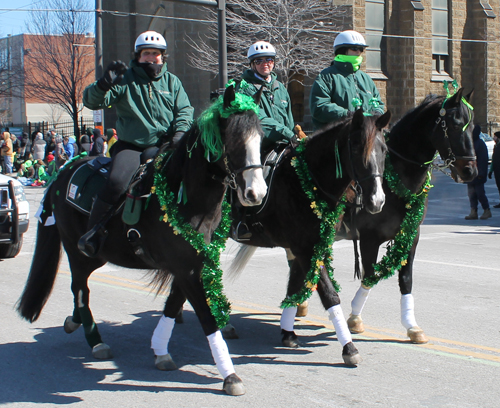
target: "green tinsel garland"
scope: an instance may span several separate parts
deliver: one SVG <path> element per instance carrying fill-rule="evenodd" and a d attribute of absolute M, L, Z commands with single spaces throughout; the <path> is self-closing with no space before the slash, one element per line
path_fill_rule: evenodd
<path fill-rule="evenodd" d="M 316 288 L 320 278 L 321 270 L 326 269 L 336 291 L 340 291 L 340 287 L 333 277 L 333 268 L 331 264 L 333 260 L 333 253 L 332 246 L 335 239 L 336 232 L 335 227 L 344 211 L 345 206 L 344 199 L 339 203 L 333 211 L 329 207 L 327 203 L 319 198 L 317 194 L 317 190 L 312 181 L 307 165 L 303 156 L 305 149 L 305 139 L 302 139 L 296 149 L 297 155 L 293 157 L 291 163 L 297 174 L 304 192 L 311 202 L 311 207 L 313 211 L 320 220 L 320 237 L 318 242 L 314 247 L 313 256 L 311 260 L 311 267 L 306 276 L 305 286 L 297 293 L 284 299 L 281 304 L 281 308 L 294 307 L 302 303 L 308 299 Z"/>
<path fill-rule="evenodd" d="M 155 166 L 154 184 L 150 192 L 157 195 L 161 208 L 165 213 L 159 220 L 168 223 L 173 229 L 176 235 L 180 234 L 196 250 L 198 254 L 204 256 L 203 267 L 201 274 L 201 278 L 205 291 L 207 303 L 209 306 L 219 328 L 224 327 L 229 320 L 230 304 L 223 292 L 222 273 L 220 265 L 220 254 L 224 250 L 231 223 L 229 216 L 230 211 L 230 207 L 228 203 L 224 201 L 222 207 L 222 211 L 221 222 L 213 234 L 211 243 L 207 245 L 204 239 L 204 235 L 194 230 L 189 223 L 186 222 L 179 213 L 175 195 L 169 188 L 167 182 L 166 177 L 159 171 L 165 158 L 165 153 L 156 159 Z"/>
<path fill-rule="evenodd" d="M 407 263 L 407 259 L 417 233 L 424 214 L 426 199 L 428 195 L 428 191 L 433 187 L 430 183 L 431 175 L 429 172 L 420 192 L 416 194 L 412 194 L 402 183 L 390 162 L 389 155 L 386 156 L 384 177 L 387 181 L 392 192 L 402 199 L 406 201 L 406 214 L 401 225 L 401 229 L 397 234 L 392 242 L 388 244 L 386 255 L 382 258 L 380 262 L 374 265 L 374 275 L 368 278 L 364 278 L 362 282 L 365 287 L 373 287 L 382 279 L 386 279 L 394 274 L 398 270 Z"/>

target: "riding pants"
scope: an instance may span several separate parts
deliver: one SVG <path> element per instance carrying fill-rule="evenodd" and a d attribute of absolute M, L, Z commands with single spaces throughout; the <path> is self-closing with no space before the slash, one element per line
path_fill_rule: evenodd
<path fill-rule="evenodd" d="M 99 198 L 104 202 L 112 205 L 117 203 L 122 195 L 125 194 L 131 180 L 141 163 L 140 159 L 142 152 L 146 149 L 118 140 L 113 147 L 113 155 L 108 179 L 104 190 L 99 193 Z"/>

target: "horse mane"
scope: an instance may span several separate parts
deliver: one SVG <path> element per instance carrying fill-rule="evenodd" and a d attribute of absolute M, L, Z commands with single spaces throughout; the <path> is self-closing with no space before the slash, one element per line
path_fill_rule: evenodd
<path fill-rule="evenodd" d="M 321 137 L 321 135 L 327 134 L 335 140 L 338 140 L 349 133 L 341 131 L 351 124 L 352 116 L 350 115 L 337 121 L 328 124 L 314 132 L 311 136 L 308 137 L 308 142 L 316 137 Z M 377 131 L 375 125 L 376 117 L 370 116 L 365 116 L 365 126 L 367 126 L 364 133 L 366 139 L 364 144 L 363 159 L 365 166 L 368 162 L 376 139 Z"/>
<path fill-rule="evenodd" d="M 428 108 L 436 104 L 441 104 L 444 98 L 443 96 L 439 96 L 431 93 L 426 96 L 419 105 L 411 109 L 400 118 L 393 127 L 391 131 L 398 129 L 405 124 L 405 125 L 412 124 L 415 119 L 420 115 L 423 110 Z M 403 122 L 402 119 L 406 119 Z"/>

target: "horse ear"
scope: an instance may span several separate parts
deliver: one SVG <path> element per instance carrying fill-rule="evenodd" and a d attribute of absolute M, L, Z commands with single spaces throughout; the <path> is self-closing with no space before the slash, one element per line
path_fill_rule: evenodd
<path fill-rule="evenodd" d="M 256 105 L 260 105 L 260 102 L 261 98 L 264 88 L 265 87 L 261 86 L 258 92 L 252 96 Z"/>
<path fill-rule="evenodd" d="M 354 113 L 351 123 L 351 130 L 360 129 L 362 128 L 364 122 L 364 118 L 363 109 L 361 108 L 357 110 Z"/>
<path fill-rule="evenodd" d="M 235 99 L 235 93 L 234 86 L 232 85 L 228 87 L 227 87 L 224 93 L 223 104 L 224 109 L 225 109 L 229 108 L 231 104 Z"/>
<path fill-rule="evenodd" d="M 376 127 L 381 130 L 382 129 L 386 127 L 389 123 L 391 118 L 391 113 L 389 109 L 387 112 L 386 112 L 376 120 Z"/>
<path fill-rule="evenodd" d="M 460 88 L 450 99 L 451 104 L 455 106 L 459 105 L 460 104 L 463 92 L 463 88 Z"/>
<path fill-rule="evenodd" d="M 474 89 L 472 89 L 470 93 L 464 96 L 464 97 L 467 101 L 468 102 L 469 102 L 474 92 Z"/>

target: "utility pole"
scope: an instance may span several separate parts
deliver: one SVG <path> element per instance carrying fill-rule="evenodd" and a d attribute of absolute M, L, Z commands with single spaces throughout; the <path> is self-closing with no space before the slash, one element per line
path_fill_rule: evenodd
<path fill-rule="evenodd" d="M 96 24 L 95 33 L 95 74 L 96 80 L 100 79 L 103 75 L 103 58 L 102 27 L 102 0 L 96 0 L 95 5 Z M 104 115 L 102 109 L 98 111 L 94 111 L 94 121 L 95 127 L 100 129 L 102 134 L 104 134 Z"/>

